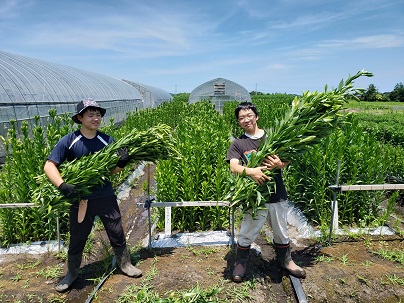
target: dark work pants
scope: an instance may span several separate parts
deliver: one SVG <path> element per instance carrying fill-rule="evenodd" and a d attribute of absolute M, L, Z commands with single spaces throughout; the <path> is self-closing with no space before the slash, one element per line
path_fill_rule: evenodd
<path fill-rule="evenodd" d="M 83 251 L 88 237 L 91 232 L 94 222 L 95 217 L 98 216 L 103 224 L 112 247 L 121 247 L 126 245 L 126 241 L 123 229 L 121 215 L 116 196 L 110 196 L 110 197 L 88 200 L 86 215 L 82 223 L 78 223 L 77 217 L 78 213 L 78 205 L 73 205 L 70 209 L 70 240 L 68 254 L 81 254 Z"/>

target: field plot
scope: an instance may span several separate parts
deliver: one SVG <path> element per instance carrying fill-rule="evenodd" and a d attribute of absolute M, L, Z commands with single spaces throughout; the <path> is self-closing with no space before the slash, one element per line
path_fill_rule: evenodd
<path fill-rule="evenodd" d="M 145 240 L 148 233 L 147 212 L 135 206 L 155 194 L 157 201 L 219 201 L 226 190 L 229 168 L 224 159 L 229 143 L 229 131 L 234 138 L 240 130 L 234 118 L 234 103 L 228 102 L 220 115 L 207 101 L 190 106 L 186 102 L 175 101 L 152 110 L 129 114 L 126 123 L 118 128 L 111 124 L 104 130 L 118 138 L 135 128 L 145 130 L 161 122 L 171 125 L 182 159 L 159 161 L 157 168 L 153 166 L 152 174 L 132 181 L 130 193 L 120 204 L 128 243 L 132 253 L 132 260 L 144 272 L 140 279 L 132 279 L 115 270 L 92 297 L 93 290 L 110 270 L 112 255 L 105 233 L 98 223 L 86 250 L 79 277 L 68 293 L 56 293 L 55 286 L 66 271 L 66 251 L 59 254 L 49 252 L 41 255 L 0 255 L 0 302 L 122 302 L 297 302 L 291 282 L 275 261 L 275 253 L 267 234 L 261 232 L 250 255 L 251 262 L 244 283 L 236 284 L 230 280 L 235 254 L 229 246 L 191 246 L 179 248 L 158 248 L 149 251 Z M 284 174 L 289 196 L 315 228 L 321 230 L 323 238 L 299 239 L 292 246 L 293 259 L 307 270 L 307 278 L 301 281 L 307 302 L 404 302 L 403 191 L 354 191 L 338 194 L 340 228 L 387 226 L 397 232 L 391 236 L 348 233 L 344 236 L 332 237 L 332 246 L 327 243 L 333 193 L 329 186 L 334 184 L 337 173 L 337 162 L 341 160 L 340 185 L 404 183 L 404 152 L 402 144 L 404 120 L 402 110 L 395 110 L 394 118 L 390 118 L 390 109 L 360 108 L 356 103 L 345 123 L 291 164 Z M 60 128 L 58 119 L 48 132 L 49 138 L 45 140 L 41 126 L 34 127 L 34 140 L 29 136 L 27 125 L 21 142 L 13 131 L 9 139 L 13 155 L 3 167 L 0 176 L 0 198 L 8 203 L 30 201 L 32 189 L 37 185 L 32 177 L 42 173 L 43 159 L 47 154 L 43 144 L 69 130 Z M 0 212 L 0 234 L 3 245 L 56 238 L 55 212 L 43 207 Z M 186 212 L 184 207 L 173 208 L 171 229 L 175 232 L 229 229 L 228 208 L 194 208 Z M 254 100 L 260 110 L 262 127 L 270 128 L 291 104 L 290 96 L 284 100 L 267 95 Z M 152 209 L 157 231 L 164 229 L 164 209 Z M 61 213 L 61 226 L 63 240 L 68 239 L 67 216 Z M 120 185 L 128 176 L 123 174 L 112 180 L 116 186 Z M 24 152 L 37 157 L 24 157 Z M 377 127 L 382 124 L 396 127 Z"/>
<path fill-rule="evenodd" d="M 231 283 L 230 277 L 234 256 L 233 250 L 226 246 L 203 246 L 179 248 L 165 248 L 149 250 L 144 247 L 132 252 L 133 260 L 144 273 L 140 279 L 128 278 L 116 270 L 106 281 L 90 302 L 159 302 L 157 298 L 166 298 L 166 302 L 191 302 L 297 302 L 290 281 L 276 263 L 274 250 L 267 240 L 265 235 L 261 234 L 256 242 L 261 251 L 261 254 L 251 253 L 251 265 L 248 269 L 246 281 L 240 284 Z M 403 239 L 400 235 L 388 236 L 352 236 L 335 240 L 331 246 L 323 246 L 315 239 L 298 242 L 299 246 L 292 249 L 293 258 L 307 270 L 307 278 L 301 282 L 308 302 L 399 302 L 404 300 L 404 274 Z M 105 236 L 101 231 L 96 233 L 92 250 L 83 264 L 79 278 L 68 293 L 59 294 L 54 288 L 60 277 L 65 271 L 64 262 L 53 253 L 37 256 L 33 255 L 1 256 L 0 287 L 0 302 L 85 302 L 108 268 L 112 257 L 103 257 L 101 253 Z M 121 208 L 124 214 L 125 231 L 131 230 L 128 242 L 131 247 L 139 245 L 139 239 L 145 239 L 148 232 L 147 221 L 143 210 L 136 207 L 135 203 L 144 201 L 143 189 L 133 188 L 127 198 L 122 201 Z M 212 301 L 207 300 L 212 293 Z M 396 223 L 390 222 L 397 227 Z"/>

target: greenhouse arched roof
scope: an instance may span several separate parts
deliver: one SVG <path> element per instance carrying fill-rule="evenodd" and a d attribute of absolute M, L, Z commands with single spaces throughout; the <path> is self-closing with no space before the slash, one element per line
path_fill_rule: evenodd
<path fill-rule="evenodd" d="M 0 50 L 0 124 L 6 125 L 1 129 L 6 129 L 9 121 L 31 120 L 39 116 L 43 122 L 49 117 L 49 110 L 55 110 L 59 114 L 76 112 L 76 103 L 85 98 L 92 98 L 103 107 L 107 109 L 105 119 L 112 119 L 116 122 L 124 121 L 127 112 L 134 111 L 145 107 L 142 96 L 136 88 L 119 79 L 96 73 L 87 71 L 72 67 L 48 62 L 6 52 Z"/>
<path fill-rule="evenodd" d="M 131 86 L 120 80 L 107 76 L 62 65 L 0 51 L 0 104 L 6 104 L 36 102 L 46 103 L 61 102 L 71 102 L 76 103 L 84 98 L 90 97 L 96 100 L 134 100 L 142 98 L 139 92 Z"/>
<path fill-rule="evenodd" d="M 222 103 L 228 101 L 233 101 L 235 100 L 240 102 L 245 101 L 251 101 L 251 97 L 248 91 L 242 86 L 232 81 L 222 78 L 217 78 L 212 80 L 211 80 L 204 83 L 195 88 L 191 93 L 189 97 L 189 103 L 193 103 L 204 100 L 208 100 L 213 103 L 220 108 L 222 107 Z"/>
<path fill-rule="evenodd" d="M 172 99 L 172 95 L 168 92 L 162 89 L 137 82 L 133 82 L 128 80 L 122 80 L 133 86 L 139 91 L 143 98 L 146 107 L 155 107 L 164 102 L 173 100 Z"/>

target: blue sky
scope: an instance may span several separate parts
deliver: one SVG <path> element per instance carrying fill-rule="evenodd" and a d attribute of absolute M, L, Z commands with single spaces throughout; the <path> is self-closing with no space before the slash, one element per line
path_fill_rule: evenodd
<path fill-rule="evenodd" d="M 392 91 L 397 83 L 404 83 L 404 0 L 398 0 L 233 0 L 165 0 L 144 1 L 134 0 L 48 0 L 2 0 L 0 7 L 0 32 L 1 50 L 65 65 L 158 87 L 172 93 L 189 92 L 202 83 L 220 77 L 236 82 L 250 91 L 257 90 L 266 93 L 282 92 L 299 94 L 303 91 L 323 90 L 325 85 L 336 87 L 340 81 L 362 69 L 375 73 L 373 78 L 359 78 L 354 86 L 366 88 L 373 83 L 380 92 Z"/>

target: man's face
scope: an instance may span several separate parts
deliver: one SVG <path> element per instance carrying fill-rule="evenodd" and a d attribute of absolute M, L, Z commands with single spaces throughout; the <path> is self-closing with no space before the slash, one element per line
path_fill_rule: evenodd
<path fill-rule="evenodd" d="M 242 129 L 246 131 L 247 132 L 255 128 L 258 118 L 255 114 L 251 109 L 243 109 L 239 111 L 238 118 L 238 122 Z"/>
<path fill-rule="evenodd" d="M 84 112 L 82 118 L 79 114 L 78 118 L 81 122 L 83 126 L 91 130 L 95 130 L 98 129 L 102 121 L 102 117 L 100 111 L 96 109 L 89 109 Z"/>

